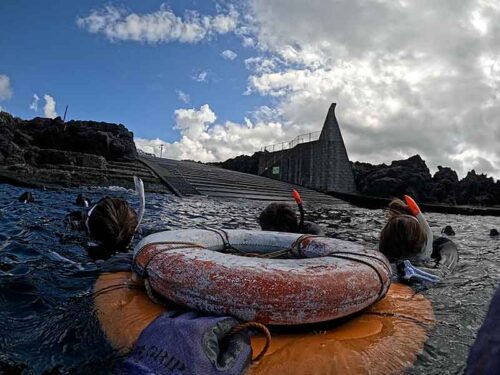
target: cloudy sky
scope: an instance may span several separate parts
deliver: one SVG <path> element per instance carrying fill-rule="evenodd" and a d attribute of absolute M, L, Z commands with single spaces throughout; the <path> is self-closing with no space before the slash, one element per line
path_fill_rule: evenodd
<path fill-rule="evenodd" d="M 337 102 L 337 115 L 351 160 L 386 162 L 420 153 L 433 172 L 437 165 L 452 166 L 462 177 L 471 167 L 500 179 L 500 3 L 496 0 L 328 0 L 168 1 L 41 1 L 20 0 L 0 2 L 0 107 L 22 118 L 61 115 L 68 103 L 69 118 L 88 119 L 123 123 L 135 133 L 137 145 L 145 151 L 159 153 L 159 145 L 164 144 L 164 156 L 205 161 L 223 160 L 244 153 L 251 154 L 264 145 L 292 139 L 299 134 L 320 130 L 330 103 Z"/>

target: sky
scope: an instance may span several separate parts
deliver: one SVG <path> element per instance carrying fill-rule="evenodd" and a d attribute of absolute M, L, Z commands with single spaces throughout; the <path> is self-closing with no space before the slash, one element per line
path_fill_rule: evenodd
<path fill-rule="evenodd" d="M 242 154 L 251 154 L 266 145 L 290 140 L 301 134 L 320 130 L 331 102 L 337 102 L 336 113 L 351 161 L 386 163 L 420 153 L 433 173 L 439 165 L 453 167 L 462 178 L 471 168 L 500 179 L 500 3 L 496 0 L 252 0 L 226 1 L 222 0 L 134 1 L 1 0 L 0 8 L 0 108 L 22 118 L 62 116 L 68 104 L 68 119 L 92 120 L 122 123 L 134 132 L 136 145 L 144 151 L 158 154 L 163 143 L 163 157 L 209 161 L 219 161 Z"/>

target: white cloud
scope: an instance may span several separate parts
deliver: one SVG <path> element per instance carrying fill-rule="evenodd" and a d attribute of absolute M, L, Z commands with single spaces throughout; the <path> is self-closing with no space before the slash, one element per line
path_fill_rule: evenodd
<path fill-rule="evenodd" d="M 178 97 L 179 100 L 186 104 L 190 102 L 190 98 L 189 94 L 186 93 L 181 90 L 176 90 Z"/>
<path fill-rule="evenodd" d="M 270 73 L 274 71 L 277 67 L 279 63 L 279 59 L 272 57 L 273 58 L 265 57 L 252 57 L 244 60 L 246 68 L 251 70 L 255 73 Z"/>
<path fill-rule="evenodd" d="M 1 74 L 0 75 L 0 101 L 11 99 L 13 92 L 10 82 L 10 79 L 7 75 Z"/>
<path fill-rule="evenodd" d="M 238 56 L 234 51 L 230 50 L 225 50 L 221 53 L 221 57 L 227 60 L 233 60 Z"/>
<path fill-rule="evenodd" d="M 39 99 L 40 99 L 36 93 L 34 94 L 33 95 L 33 102 L 30 104 L 29 108 L 36 112 L 38 111 L 38 105 Z"/>
<path fill-rule="evenodd" d="M 217 34 L 225 34 L 235 30 L 238 20 L 238 13 L 232 8 L 225 14 L 218 14 L 214 16 L 202 15 L 194 11 L 188 11 L 182 18 L 178 16 L 166 5 L 162 4 L 159 10 L 151 13 L 141 14 L 132 13 L 120 8 L 110 6 L 97 10 L 92 10 L 88 16 L 77 18 L 77 25 L 91 33 L 105 35 L 110 41 L 131 41 L 149 43 L 166 43 L 174 41 L 190 43 L 195 43 Z"/>
<path fill-rule="evenodd" d="M 45 102 L 44 109 L 44 116 L 48 118 L 54 118 L 58 116 L 57 112 L 56 111 L 56 102 L 53 97 L 45 93 L 44 98 Z"/>
<path fill-rule="evenodd" d="M 246 35 L 255 41 L 257 56 L 244 61 L 251 74 L 248 80 L 248 92 L 271 97 L 290 138 L 297 134 L 320 129 L 330 102 L 338 102 L 337 114 L 351 159 L 380 163 L 419 153 L 433 170 L 438 164 L 452 166 L 462 176 L 471 168 L 483 168 L 496 177 L 500 177 L 500 71 L 500 29 L 496 26 L 500 11 L 499 2 L 483 0 L 468 0 L 458 3 L 453 0 L 409 2 L 405 1 L 315 0 L 305 2 L 298 0 L 249 0 Z"/>
<path fill-rule="evenodd" d="M 139 138 L 134 139 L 137 147 L 143 151 L 160 155 L 160 145 L 164 144 L 163 156 L 169 158 L 198 160 L 206 162 L 225 160 L 243 153 L 251 154 L 263 146 L 284 139 L 285 135 L 281 122 L 264 122 L 258 121 L 254 123 L 248 119 L 242 124 L 232 122 L 216 123 L 217 117 L 207 103 L 198 109 L 179 109 L 175 111 L 175 129 L 180 130 L 181 140 L 171 143 L 158 139 L 151 140 Z"/>
<path fill-rule="evenodd" d="M 243 43 L 242 43 L 244 47 L 253 47 L 255 44 L 254 40 L 250 37 L 244 37 L 243 39 Z"/>
<path fill-rule="evenodd" d="M 136 145 L 137 148 L 147 153 L 152 154 L 153 154 L 159 157 L 165 155 L 161 153 L 161 146 L 166 144 L 169 143 L 159 138 L 153 139 L 146 139 L 142 138 L 134 137 L 134 141 Z"/>
<path fill-rule="evenodd" d="M 208 73 L 206 71 L 202 71 L 192 76 L 192 79 L 198 82 L 206 82 L 207 80 Z"/>

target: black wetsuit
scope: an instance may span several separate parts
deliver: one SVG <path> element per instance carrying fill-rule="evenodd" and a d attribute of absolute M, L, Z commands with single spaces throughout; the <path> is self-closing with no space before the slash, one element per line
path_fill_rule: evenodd
<path fill-rule="evenodd" d="M 484 322 L 479 331 L 476 340 L 471 349 L 468 357 L 466 375 L 494 375 L 499 373 L 500 369 L 500 325 L 498 324 L 500 320 L 500 287 L 496 292 L 490 304 L 489 310 Z"/>
<path fill-rule="evenodd" d="M 431 256 L 432 261 L 425 264 L 425 268 L 431 268 L 431 273 L 436 274 L 436 271 L 439 271 L 437 275 L 442 277 L 454 271 L 455 268 L 458 261 L 458 251 L 457 247 L 455 243 L 449 239 L 445 237 L 439 237 L 433 240 L 433 250 Z"/>

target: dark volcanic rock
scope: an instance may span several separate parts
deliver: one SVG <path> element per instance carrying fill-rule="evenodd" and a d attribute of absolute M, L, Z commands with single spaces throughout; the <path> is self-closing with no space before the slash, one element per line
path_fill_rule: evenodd
<path fill-rule="evenodd" d="M 477 175 L 474 170 L 470 171 L 464 179 L 459 180 L 456 172 L 450 168 L 439 166 L 437 171 L 432 178 L 426 165 L 418 154 L 406 160 L 395 161 L 388 165 L 384 164 L 378 165 L 357 162 L 353 163 L 353 169 L 358 190 L 362 194 L 386 198 L 401 197 L 405 194 L 410 195 L 423 203 L 443 203 L 451 205 L 481 205 L 488 206 L 500 204 L 500 181 L 495 182 L 492 178 L 483 174 Z"/>
<path fill-rule="evenodd" d="M 21 128 L 23 132 L 32 138 L 32 145 L 36 146 L 42 149 L 53 149 L 104 156 L 107 160 L 122 161 L 131 161 L 137 159 L 137 151 L 133 139 L 133 134 L 120 124 L 111 124 L 102 122 L 84 121 L 71 121 L 64 123 L 59 117 L 55 119 L 36 118 L 23 123 Z"/>
<path fill-rule="evenodd" d="M 259 164 L 260 152 L 256 152 L 251 156 L 245 155 L 241 155 L 231 159 L 225 161 L 220 163 L 210 163 L 220 167 L 226 169 L 257 175 L 258 173 Z"/>
<path fill-rule="evenodd" d="M 63 122 L 59 117 L 55 119 L 37 118 L 27 121 L 16 118 L 5 112 L 0 112 L 0 163 L 13 163 L 23 161 L 25 149 L 36 147 L 41 150 L 55 150 L 97 155 L 112 161 L 129 161 L 136 160 L 138 156 L 133 138 L 133 134 L 122 125 L 88 121 L 75 121 Z"/>
<path fill-rule="evenodd" d="M 433 194 L 437 201 L 441 203 L 452 204 L 452 205 L 456 204 L 456 193 L 458 186 L 458 178 L 457 173 L 450 168 L 446 167 L 438 166 L 438 171 L 434 174 L 433 179 Z"/>
<path fill-rule="evenodd" d="M 122 125 L 88 121 L 70 121 L 65 123 L 59 118 L 54 119 L 38 118 L 27 121 L 16 118 L 5 112 L 0 112 L 0 182 L 32 187 L 51 186 L 71 186 L 90 185 L 107 186 L 114 185 L 133 188 L 133 176 L 136 175 L 144 180 L 147 190 L 165 192 L 165 188 L 154 174 L 146 167 L 138 161 L 138 155 L 133 138 L 133 134 Z"/>
<path fill-rule="evenodd" d="M 428 201 L 432 199 L 426 187 L 430 185 L 432 180 L 429 170 L 425 163 L 418 154 L 406 160 L 394 161 L 389 166 L 385 164 L 377 165 L 371 165 L 367 163 L 361 163 L 357 162 L 353 163 L 353 170 L 357 187 L 360 193 L 363 194 L 381 197 L 400 197 L 407 193 L 419 201 Z"/>
<path fill-rule="evenodd" d="M 484 174 L 479 175 L 473 170 L 468 172 L 467 176 L 458 183 L 458 190 L 456 194 L 457 204 L 468 204 L 489 205 L 498 204 L 500 196 L 500 184 L 494 182 L 493 178 L 488 177 Z"/>

